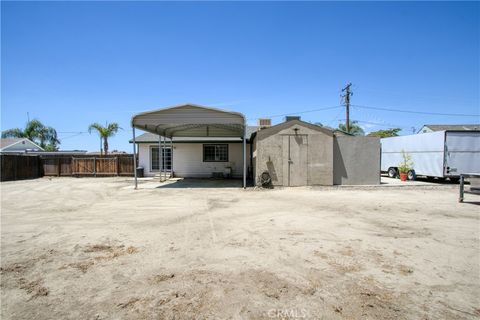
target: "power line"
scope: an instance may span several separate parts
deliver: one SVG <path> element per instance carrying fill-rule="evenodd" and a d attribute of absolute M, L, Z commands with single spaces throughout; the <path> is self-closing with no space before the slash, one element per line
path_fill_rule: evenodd
<path fill-rule="evenodd" d="M 64 134 L 71 134 L 80 133 L 78 134 L 85 133 L 89 133 L 86 131 L 57 131 L 57 133 Z"/>
<path fill-rule="evenodd" d="M 414 128 L 415 127 L 401 125 L 397 125 L 389 123 L 382 123 L 374 122 L 359 120 L 352 120 L 351 124 L 352 123 L 369 124 L 371 124 L 372 125 L 384 127 L 392 129 L 393 128 L 399 128 L 403 130 Z M 335 120 L 341 121 L 345 121 L 345 119 L 337 119 Z"/>
<path fill-rule="evenodd" d="M 366 90 L 364 86 L 358 88 L 363 92 L 366 91 L 366 92 L 377 93 L 392 95 L 401 97 L 405 97 L 408 93 L 408 98 L 416 98 L 420 99 L 425 100 L 425 99 L 432 100 L 432 99 L 445 101 L 446 100 L 454 101 L 453 98 L 449 97 L 444 97 L 429 95 L 418 95 L 414 94 L 413 96 L 411 92 L 406 93 L 406 92 L 391 91 L 389 90 L 387 91 L 382 89 L 372 88 L 374 89 L 368 88 L 368 86 Z M 474 98 L 463 97 L 462 96 L 462 100 L 467 98 L 467 100 L 473 103 L 477 103 Z"/>
<path fill-rule="evenodd" d="M 295 115 L 309 113 L 333 109 L 342 108 L 344 107 L 340 105 L 338 106 L 326 107 L 308 110 L 306 110 L 295 112 L 289 112 L 291 113 L 273 115 L 263 116 L 266 118 L 273 118 L 291 115 Z M 258 118 L 251 118 L 247 120 L 253 120 Z"/>
<path fill-rule="evenodd" d="M 408 113 L 417 114 L 432 115 L 445 116 L 449 116 L 470 117 L 480 117 L 480 114 L 470 114 L 448 113 L 427 112 L 421 111 L 405 110 L 390 108 L 373 107 L 360 105 L 350 105 L 357 108 L 359 108 L 377 110 L 392 112 Z"/>
<path fill-rule="evenodd" d="M 339 110 L 339 111 L 335 116 L 333 119 L 328 122 L 328 126 L 332 126 L 332 124 L 333 122 L 339 120 L 336 118 L 338 118 L 343 110 Z"/>
<path fill-rule="evenodd" d="M 62 141 L 63 140 L 71 138 L 82 135 L 82 133 L 75 133 L 77 134 L 73 134 L 65 137 L 58 137 L 58 139 Z"/>
<path fill-rule="evenodd" d="M 392 128 L 410 128 L 410 126 L 394 125 L 396 124 L 386 123 L 382 123 L 374 122 L 359 120 L 355 120 L 351 122 L 357 122 L 362 123 L 375 125 L 387 127 Z"/>

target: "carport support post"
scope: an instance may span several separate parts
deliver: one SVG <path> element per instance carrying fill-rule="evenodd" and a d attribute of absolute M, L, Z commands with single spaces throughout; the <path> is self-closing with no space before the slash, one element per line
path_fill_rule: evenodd
<path fill-rule="evenodd" d="M 133 136 L 133 155 L 134 173 L 135 187 L 133 188 L 137 189 L 138 186 L 137 181 L 137 169 L 136 150 L 135 132 L 135 128 L 136 127 L 132 126 Z"/>
<path fill-rule="evenodd" d="M 160 181 L 165 181 L 165 179 L 163 176 L 163 142 L 165 141 L 165 137 L 162 136 L 162 139 L 160 147 L 158 150 L 158 166 L 160 169 Z"/>
<path fill-rule="evenodd" d="M 166 138 L 164 135 L 163 140 L 163 145 L 161 154 L 162 164 L 162 173 L 164 176 L 163 181 L 166 181 L 167 174 L 166 176 L 165 161 L 164 150 L 166 146 Z"/>
<path fill-rule="evenodd" d="M 246 189 L 246 136 L 245 127 L 244 125 L 243 140 L 243 188 Z"/>
<path fill-rule="evenodd" d="M 171 156 L 170 160 L 171 164 L 170 174 L 170 178 L 173 178 L 173 151 L 174 147 L 173 146 L 173 137 L 170 137 L 170 158 Z"/>
<path fill-rule="evenodd" d="M 160 159 L 161 155 L 161 141 L 162 137 L 163 136 L 159 135 L 158 146 L 158 158 L 159 174 L 159 178 L 160 182 L 162 182 L 161 165 Z"/>

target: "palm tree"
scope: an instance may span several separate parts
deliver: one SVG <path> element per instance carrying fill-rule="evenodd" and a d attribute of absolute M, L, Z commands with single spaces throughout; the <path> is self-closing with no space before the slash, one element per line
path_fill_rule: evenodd
<path fill-rule="evenodd" d="M 59 140 L 57 139 L 57 135 L 56 130 L 50 127 L 43 127 L 39 129 L 39 134 L 40 146 L 41 146 L 47 151 L 54 151 L 57 149 L 55 145 L 59 144 Z"/>
<path fill-rule="evenodd" d="M 364 130 L 357 124 L 359 122 L 355 121 L 350 121 L 349 126 L 349 131 L 348 133 L 359 136 L 364 136 L 365 134 Z M 338 127 L 338 129 L 342 131 L 347 132 L 346 124 L 342 123 L 340 123 Z"/>
<path fill-rule="evenodd" d="M 92 131 L 92 130 L 96 130 L 97 131 L 99 135 L 101 140 L 103 140 L 103 143 L 105 155 L 108 154 L 108 138 L 113 136 L 117 133 L 119 129 L 121 129 L 117 123 L 113 122 L 113 123 L 106 124 L 106 126 L 105 127 L 101 125 L 98 123 L 94 123 L 90 125 L 88 129 L 89 133 L 93 132 Z M 101 155 L 102 154 L 102 150 L 100 150 Z"/>
<path fill-rule="evenodd" d="M 2 138 L 6 138 L 10 137 L 17 138 L 26 138 L 40 145 L 43 149 L 51 151 L 57 150 L 59 142 L 56 131 L 53 127 L 46 126 L 37 119 L 33 119 L 27 123 L 24 129 L 16 128 L 9 129 L 2 132 Z"/>

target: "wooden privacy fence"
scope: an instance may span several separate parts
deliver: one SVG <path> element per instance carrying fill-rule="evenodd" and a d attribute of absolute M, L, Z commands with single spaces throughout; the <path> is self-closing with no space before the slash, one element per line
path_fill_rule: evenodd
<path fill-rule="evenodd" d="M 131 176 L 134 174 L 133 165 L 133 156 L 130 155 L 120 156 L 94 156 L 52 157 L 42 157 L 43 171 L 45 176 L 127 176 Z"/>
<path fill-rule="evenodd" d="M 72 172 L 71 167 L 72 157 L 55 157 L 50 157 L 46 158 L 41 156 L 41 163 L 43 167 L 43 174 L 46 176 L 71 176 Z"/>
<path fill-rule="evenodd" d="M 1 154 L 1 181 L 6 181 L 37 178 L 42 176 L 41 170 L 40 161 L 39 157 L 34 155 L 33 156 L 27 155 L 15 155 Z"/>
<path fill-rule="evenodd" d="M 71 156 L 61 155 L 21 155 L 1 154 L 1 181 L 39 178 L 43 176 L 133 176 L 134 172 L 133 155 L 96 156 L 80 155 Z"/>

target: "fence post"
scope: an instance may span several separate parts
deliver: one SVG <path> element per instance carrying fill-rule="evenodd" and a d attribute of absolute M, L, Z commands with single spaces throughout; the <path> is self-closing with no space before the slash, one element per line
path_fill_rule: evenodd
<path fill-rule="evenodd" d="M 36 156 L 37 166 L 37 177 L 41 177 L 44 175 L 42 174 L 43 168 L 43 163 L 39 155 Z"/>
<path fill-rule="evenodd" d="M 120 157 L 118 155 L 116 158 L 116 165 L 117 169 L 116 167 L 117 176 L 120 176 L 120 159 L 119 161 Z"/>
<path fill-rule="evenodd" d="M 95 178 L 96 176 L 96 156 L 94 156 L 93 163 L 93 167 L 94 173 L 93 171 Z"/>
<path fill-rule="evenodd" d="M 60 177 L 61 173 L 61 158 L 59 157 L 57 157 L 57 166 L 58 164 L 57 172 L 57 176 Z"/>
<path fill-rule="evenodd" d="M 460 177 L 459 194 L 459 202 L 463 202 L 464 198 L 464 177 L 465 179 L 464 175 L 461 174 Z"/>
<path fill-rule="evenodd" d="M 13 156 L 14 162 L 14 180 L 17 180 L 17 171 L 18 167 L 17 162 L 17 157 L 19 156 L 15 155 Z"/>

